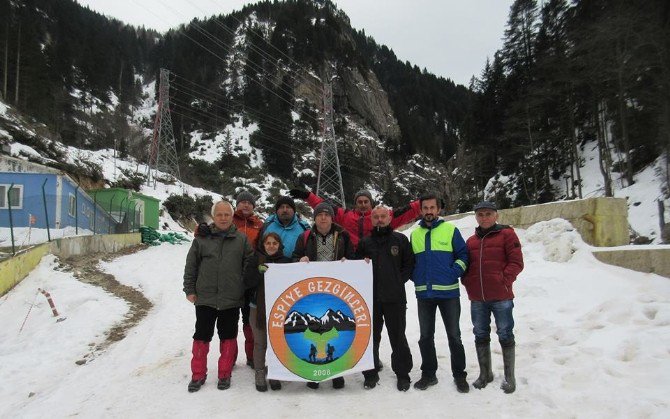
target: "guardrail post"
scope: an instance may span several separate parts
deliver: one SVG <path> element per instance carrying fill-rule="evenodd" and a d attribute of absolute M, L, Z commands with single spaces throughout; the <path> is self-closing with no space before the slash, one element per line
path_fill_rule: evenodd
<path fill-rule="evenodd" d="M 47 230 L 48 239 L 49 243 L 51 241 L 50 232 L 49 219 L 48 214 L 48 210 L 46 198 L 45 186 L 48 180 L 46 177 L 42 185 L 42 192 L 44 208 L 46 226 Z"/>
<path fill-rule="evenodd" d="M 12 205 L 10 197 L 11 192 L 14 186 L 14 183 L 12 183 L 7 191 L 7 200 L 9 217 L 10 231 L 11 239 L 12 251 L 12 255 L 16 254 L 15 253 L 15 240 L 13 232 L 13 224 L 12 209 Z"/>

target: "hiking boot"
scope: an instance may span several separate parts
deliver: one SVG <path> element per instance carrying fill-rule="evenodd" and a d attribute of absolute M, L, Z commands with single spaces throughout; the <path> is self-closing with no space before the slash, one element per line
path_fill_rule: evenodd
<path fill-rule="evenodd" d="M 229 376 L 228 378 L 221 378 L 218 380 L 217 387 L 220 390 L 224 390 L 229 389 L 231 384 L 231 380 Z"/>
<path fill-rule="evenodd" d="M 458 392 L 463 393 L 468 393 L 470 389 L 465 377 L 461 377 L 457 378 L 453 378 L 456 385 L 457 389 Z"/>
<path fill-rule="evenodd" d="M 307 387 L 311 389 L 318 389 L 319 387 L 319 383 L 317 382 L 307 382 Z"/>
<path fill-rule="evenodd" d="M 269 380 L 270 389 L 274 391 L 281 390 L 282 387 L 281 382 L 282 381 L 276 380 L 271 380 L 273 379 Z"/>
<path fill-rule="evenodd" d="M 199 380 L 192 380 L 188 385 L 188 392 L 195 392 L 199 391 L 203 384 L 205 383 L 206 377 L 203 378 Z"/>
<path fill-rule="evenodd" d="M 398 378 L 397 383 L 397 389 L 400 391 L 405 392 L 409 390 L 410 386 L 410 379 L 408 378 L 402 377 L 404 378 Z"/>
<path fill-rule="evenodd" d="M 433 376 L 422 376 L 421 379 L 414 384 L 414 388 L 420 390 L 425 390 L 429 387 L 437 384 L 438 380 L 436 376 L 432 375 Z"/>
<path fill-rule="evenodd" d="M 374 389 L 379 381 L 379 377 L 376 373 L 364 379 L 364 388 L 367 389 Z"/>
<path fill-rule="evenodd" d="M 345 384 L 345 381 L 343 377 L 337 377 L 332 380 L 332 385 L 334 389 L 340 389 L 344 388 Z"/>

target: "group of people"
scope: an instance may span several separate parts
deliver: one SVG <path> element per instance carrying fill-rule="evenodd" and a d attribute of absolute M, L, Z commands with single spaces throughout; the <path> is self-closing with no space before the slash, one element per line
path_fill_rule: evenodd
<path fill-rule="evenodd" d="M 420 329 L 421 377 L 413 386 L 422 391 L 438 383 L 436 372 L 438 367 L 434 338 L 436 313 L 439 309 L 447 334 L 453 380 L 459 393 L 468 392 L 465 352 L 461 339 L 459 278 L 466 289 L 471 303 L 471 315 L 480 374 L 472 385 L 480 390 L 493 380 L 490 345 L 491 313 L 494 318 L 503 356 L 504 376 L 501 387 L 505 393 L 514 392 L 516 387 L 514 371 L 515 352 L 512 285 L 523 268 L 523 259 L 519 239 L 511 227 L 497 223 L 498 213 L 495 203 L 484 200 L 474 207 L 477 224 L 474 234 L 465 241 L 457 227 L 439 217 L 441 200 L 434 194 L 427 194 L 398 210 L 374 204 L 370 191 L 362 190 L 354 195 L 354 209 L 335 208 L 313 193 L 300 189 L 292 189 L 287 196 L 281 196 L 274 205 L 275 212 L 264 223 L 255 213 L 255 197 L 247 191 L 237 194 L 235 208 L 229 201 L 218 201 L 211 208 L 212 224 L 199 224 L 186 260 L 183 289 L 189 302 L 195 305 L 196 321 L 192 348 L 190 392 L 198 391 L 207 378 L 207 356 L 216 325 L 220 343 L 217 388 L 224 390 L 230 387 L 232 370 L 238 354 L 237 343 L 239 315 L 242 311 L 246 361 L 255 371 L 255 386 L 258 391 L 268 391 L 266 356 L 267 344 L 264 274 L 273 263 L 285 263 L 363 259 L 373 267 L 373 346 L 374 368 L 363 372 L 365 389 L 376 387 L 383 364 L 379 358 L 381 334 L 385 322 L 391 349 L 391 367 L 396 376 L 398 391 L 409 391 L 413 361 L 405 332 L 407 305 L 405 283 L 410 279 L 414 283 Z M 311 226 L 297 214 L 294 199 L 301 199 L 312 207 L 314 221 Z M 418 219 L 419 225 L 408 238 L 394 229 Z M 343 388 L 345 384 L 343 376 L 332 379 L 333 389 Z M 281 381 L 269 380 L 271 390 L 281 390 Z M 308 382 L 307 386 L 316 390 L 320 383 Z"/>

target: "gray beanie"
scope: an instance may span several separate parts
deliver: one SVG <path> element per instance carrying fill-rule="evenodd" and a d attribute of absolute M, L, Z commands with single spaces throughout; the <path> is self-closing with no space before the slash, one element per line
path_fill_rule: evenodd
<path fill-rule="evenodd" d="M 489 209 L 497 212 L 497 208 L 496 204 L 490 201 L 482 201 L 480 202 L 474 206 L 473 210 L 476 212 L 477 210 L 484 209 Z"/>
<path fill-rule="evenodd" d="M 328 214 L 333 218 L 334 218 L 334 212 L 332 206 L 326 202 L 320 202 L 314 209 L 314 219 L 316 219 L 317 215 L 320 213 L 324 212 Z"/>
<path fill-rule="evenodd" d="M 249 191 L 245 190 L 243 190 L 237 195 L 236 200 L 236 205 L 243 201 L 247 201 L 250 202 L 255 208 L 255 198 Z"/>
<path fill-rule="evenodd" d="M 361 196 L 365 196 L 369 198 L 371 205 L 374 202 L 371 194 L 369 190 L 363 189 L 356 192 L 356 194 L 354 196 L 354 203 L 356 202 L 357 198 Z"/>

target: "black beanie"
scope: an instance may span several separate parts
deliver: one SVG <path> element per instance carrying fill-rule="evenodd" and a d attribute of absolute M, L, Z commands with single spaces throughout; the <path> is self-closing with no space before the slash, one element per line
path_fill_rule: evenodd
<path fill-rule="evenodd" d="M 295 213 L 296 209 L 295 203 L 294 201 L 291 197 L 287 196 L 280 196 L 277 200 L 275 204 L 275 213 L 281 205 L 286 204 L 290 206 L 294 211 Z"/>

